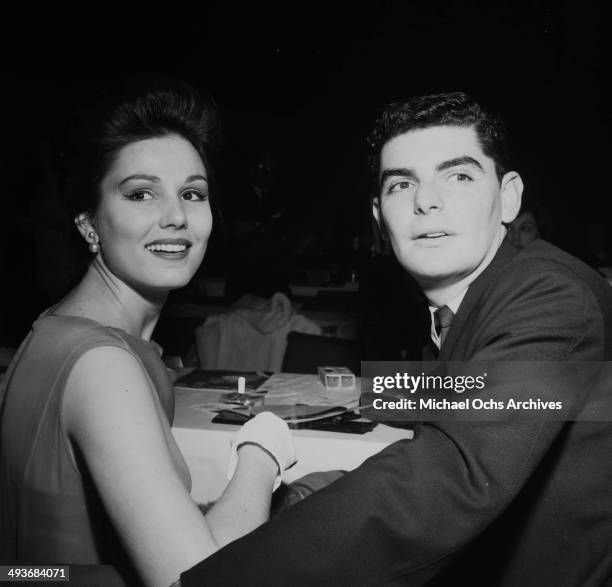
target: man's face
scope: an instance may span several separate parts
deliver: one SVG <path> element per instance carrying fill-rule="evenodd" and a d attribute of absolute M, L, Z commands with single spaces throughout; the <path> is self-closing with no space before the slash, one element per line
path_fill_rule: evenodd
<path fill-rule="evenodd" d="M 496 175 L 494 161 L 483 153 L 475 130 L 469 127 L 447 126 L 436 126 L 412 131 L 394 138 L 385 144 L 381 152 L 379 210 L 374 209 L 377 219 L 381 214 L 388 231 L 393 249 L 399 261 L 417 280 L 424 288 L 452 285 L 491 261 L 501 240 L 503 228 L 502 221 L 509 222 L 514 218 L 520 204 L 520 178 L 514 172 L 506 174 L 500 183 Z"/>

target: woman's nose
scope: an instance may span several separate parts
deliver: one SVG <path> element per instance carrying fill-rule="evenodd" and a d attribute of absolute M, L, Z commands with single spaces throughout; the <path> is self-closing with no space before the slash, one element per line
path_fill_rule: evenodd
<path fill-rule="evenodd" d="M 160 226 L 164 227 L 173 226 L 176 228 L 181 228 L 186 226 L 187 220 L 184 207 L 184 202 L 181 198 L 168 198 L 168 199 L 163 206 L 160 218 Z"/>
<path fill-rule="evenodd" d="M 518 245 L 520 240 L 518 236 L 517 231 L 513 229 L 511 225 L 507 227 L 507 232 L 508 238 L 514 245 Z"/>

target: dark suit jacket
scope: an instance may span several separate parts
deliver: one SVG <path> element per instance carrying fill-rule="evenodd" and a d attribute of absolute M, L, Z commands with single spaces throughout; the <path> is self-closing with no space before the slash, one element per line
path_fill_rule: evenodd
<path fill-rule="evenodd" d="M 521 586 L 535 585 L 576 586 L 612 584 L 612 423 L 511 421 L 501 423 L 471 422 L 429 422 L 421 425 L 414 440 L 396 442 L 333 484 L 291 508 L 286 513 L 211 556 L 182 576 L 183 586 L 202 585 L 440 585 L 455 584 Z M 612 359 L 612 291 L 602 278 L 583 263 L 543 241 L 537 241 L 519 253 L 505 241 L 490 266 L 471 284 L 447 335 L 440 359 L 499 361 L 599 361 Z"/>

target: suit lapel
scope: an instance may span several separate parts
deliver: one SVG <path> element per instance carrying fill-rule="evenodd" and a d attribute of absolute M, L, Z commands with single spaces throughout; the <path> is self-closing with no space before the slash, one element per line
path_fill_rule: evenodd
<path fill-rule="evenodd" d="M 518 250 L 508 239 L 504 239 L 495 256 L 489 265 L 474 281 L 469 287 L 450 326 L 438 358 L 439 361 L 449 360 L 454 353 L 461 333 L 467 322 L 470 315 L 475 307 L 483 292 L 491 283 L 495 281 L 497 275 L 512 259 L 517 254 Z"/>

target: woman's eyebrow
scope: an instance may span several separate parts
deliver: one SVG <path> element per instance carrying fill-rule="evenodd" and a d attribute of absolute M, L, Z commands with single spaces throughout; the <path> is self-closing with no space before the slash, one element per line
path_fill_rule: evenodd
<path fill-rule="evenodd" d="M 129 181 L 136 180 L 143 180 L 150 181 L 156 183 L 160 183 L 160 178 L 156 176 L 145 174 L 133 174 L 123 179 L 118 185 L 120 186 Z M 196 181 L 203 181 L 208 183 L 208 179 L 204 176 L 200 174 L 189 175 L 185 180 L 185 183 Z"/>
<path fill-rule="evenodd" d="M 159 183 L 160 179 L 156 176 L 149 175 L 143 174 L 133 174 L 123 179 L 118 185 L 120 186 L 125 183 L 131 180 L 147 180 L 152 182 Z"/>
<path fill-rule="evenodd" d="M 207 183 L 208 183 L 208 178 L 200 174 L 194 174 L 196 175 L 191 175 L 187 177 L 185 181 L 187 182 L 198 181 L 203 181 Z"/>

